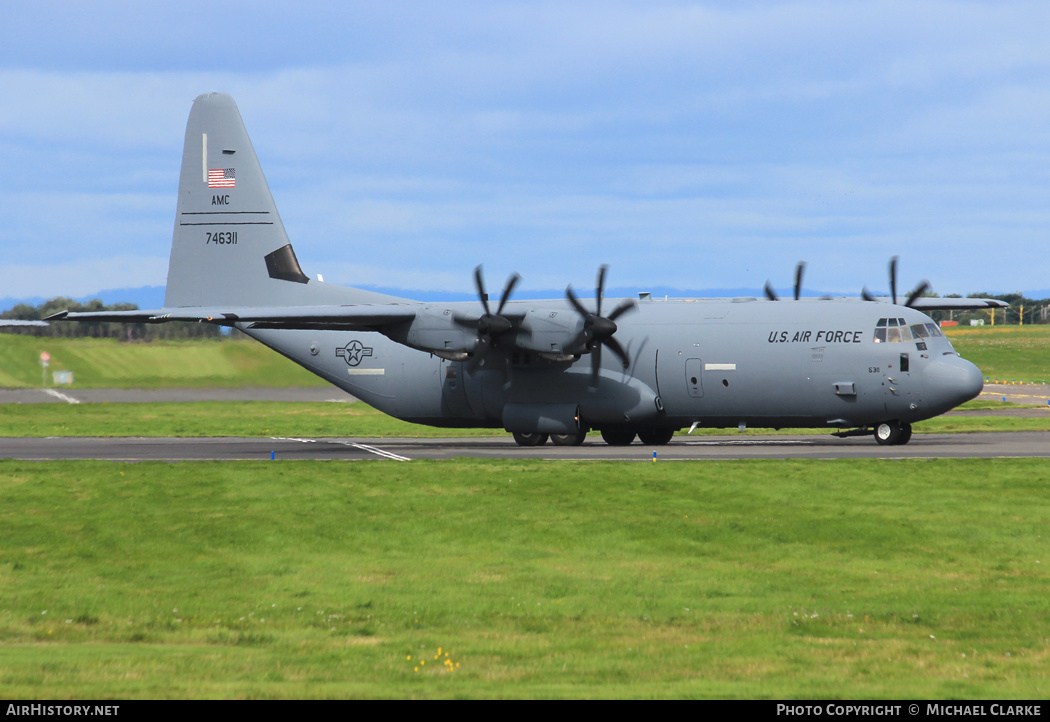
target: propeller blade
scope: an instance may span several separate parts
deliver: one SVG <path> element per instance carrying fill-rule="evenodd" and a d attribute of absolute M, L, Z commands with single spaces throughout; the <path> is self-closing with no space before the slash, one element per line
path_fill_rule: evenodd
<path fill-rule="evenodd" d="M 601 316 L 601 310 L 604 293 L 604 287 L 605 277 L 608 266 L 604 264 L 599 267 L 596 285 L 596 297 L 597 309 L 594 315 Z"/>
<path fill-rule="evenodd" d="M 861 297 L 862 295 L 863 300 L 872 302 L 876 301 L 876 298 L 870 294 L 866 287 L 862 288 L 862 292 Z"/>
<path fill-rule="evenodd" d="M 802 281 L 806 262 L 800 261 L 796 267 L 794 291 L 794 299 L 799 300 L 801 291 Z"/>
<path fill-rule="evenodd" d="M 779 299 L 769 281 L 767 280 L 764 289 L 766 297 L 771 301 L 775 301 L 779 300 Z"/>
<path fill-rule="evenodd" d="M 637 306 L 636 302 L 630 299 L 626 299 L 613 310 L 607 318 L 611 321 L 615 321 L 618 317 L 627 312 L 636 308 Z"/>
<path fill-rule="evenodd" d="M 598 384 L 600 372 L 601 358 L 601 345 L 599 342 L 591 353 L 591 371 L 592 369 L 590 384 L 591 387 L 596 387 Z"/>
<path fill-rule="evenodd" d="M 630 365 L 629 357 L 618 341 L 611 337 L 609 337 L 602 342 L 622 361 L 624 370 L 628 369 Z"/>
<path fill-rule="evenodd" d="M 927 280 L 923 280 L 907 297 L 904 305 L 907 307 L 913 307 L 914 302 L 924 294 L 930 288 L 930 284 Z"/>
<path fill-rule="evenodd" d="M 891 294 L 893 304 L 897 305 L 897 294 L 896 290 L 897 280 L 897 266 L 898 258 L 897 256 L 893 256 L 890 261 L 889 270 L 889 275 Z"/>
<path fill-rule="evenodd" d="M 566 296 L 576 311 L 585 318 L 589 316 L 590 312 L 585 309 L 574 294 L 570 285 L 566 289 Z"/>
<path fill-rule="evenodd" d="M 485 290 L 482 274 L 482 265 L 479 264 L 474 270 L 474 274 L 475 282 L 478 293 L 486 314 L 490 313 L 487 294 Z"/>
<path fill-rule="evenodd" d="M 508 280 L 503 291 L 499 305 L 496 312 L 497 315 L 501 314 L 503 309 L 511 294 L 514 288 L 521 279 L 521 275 L 514 273 Z"/>

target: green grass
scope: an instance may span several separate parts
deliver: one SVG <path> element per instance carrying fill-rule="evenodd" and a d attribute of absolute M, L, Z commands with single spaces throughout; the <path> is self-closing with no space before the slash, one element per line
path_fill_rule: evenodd
<path fill-rule="evenodd" d="M 1032 326 L 1003 326 L 961 327 L 946 329 L 946 334 L 957 351 L 964 357 L 979 367 L 991 381 L 1038 383 L 1050 380 L 1050 325 Z"/>
<path fill-rule="evenodd" d="M 150 388 L 255 386 L 284 387 L 323 386 L 325 382 L 278 354 L 252 340 L 159 341 L 148 343 L 125 343 L 112 339 L 81 339 L 41 338 L 0 333 L 0 387 L 39 387 L 42 381 L 40 353 L 46 351 L 52 356 L 46 382 L 51 385 L 50 371 L 69 370 L 74 372 L 74 388 Z"/>
<path fill-rule="evenodd" d="M 90 436 L 189 437 L 216 437 L 233 436 L 260 437 L 283 436 L 390 438 L 506 437 L 504 429 L 443 429 L 404 422 L 386 415 L 362 403 L 253 402 L 232 402 L 47 404 L 0 404 L 0 437 Z M 941 416 L 915 425 L 915 433 L 1006 431 L 1050 431 L 1049 413 L 1043 417 L 979 417 Z M 826 429 L 784 429 L 779 432 L 755 427 L 746 431 L 746 435 L 793 434 L 830 434 Z M 692 436 L 739 434 L 735 429 L 698 429 Z M 986 407 L 985 402 L 974 402 L 976 406 Z"/>
<path fill-rule="evenodd" d="M 363 403 L 234 401 L 208 402 L 108 403 L 76 404 L 0 404 L 0 436 L 143 436 L 148 437 L 299 436 L 388 438 L 393 437 L 439 437 L 508 435 L 503 429 L 441 429 L 404 422 L 384 414 Z"/>
<path fill-rule="evenodd" d="M 1050 463 L 1042 460 L 756 461 L 643 464 L 458 461 L 203 463 L 0 462 L 0 698 L 623 697 L 872 698 L 1045 698 L 1050 692 L 1047 530 L 1050 526 Z"/>

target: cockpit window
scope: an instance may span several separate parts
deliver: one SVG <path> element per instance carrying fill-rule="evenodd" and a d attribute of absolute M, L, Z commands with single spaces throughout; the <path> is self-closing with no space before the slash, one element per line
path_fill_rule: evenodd
<path fill-rule="evenodd" d="M 935 324 L 915 324 L 909 327 L 903 318 L 883 318 L 878 320 L 873 336 L 873 342 L 878 343 L 903 343 L 926 338 L 932 336 L 941 336 L 942 334 Z"/>

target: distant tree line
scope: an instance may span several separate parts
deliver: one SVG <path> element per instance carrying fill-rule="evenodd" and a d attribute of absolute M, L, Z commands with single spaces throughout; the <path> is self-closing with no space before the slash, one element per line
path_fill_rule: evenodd
<path fill-rule="evenodd" d="M 128 342 L 176 339 L 224 338 L 234 335 L 240 336 L 239 332 L 233 329 L 232 334 L 215 325 L 208 323 L 174 322 L 155 324 L 128 324 L 112 322 L 73 322 L 57 321 L 45 327 L 16 327 L 4 328 L 5 332 L 47 337 L 66 337 L 117 338 Z M 48 316 L 64 310 L 75 312 L 123 311 L 138 310 L 138 305 L 130 303 L 120 303 L 105 305 L 98 298 L 83 304 L 68 298 L 59 297 L 51 299 L 36 307 L 22 303 L 0 314 L 0 319 L 31 320 L 42 320 Z"/>

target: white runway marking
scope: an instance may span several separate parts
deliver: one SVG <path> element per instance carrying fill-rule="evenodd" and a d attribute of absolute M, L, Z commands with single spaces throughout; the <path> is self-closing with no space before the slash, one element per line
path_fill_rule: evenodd
<path fill-rule="evenodd" d="M 410 461 L 409 457 L 399 455 L 368 445 L 351 442 L 336 442 L 357 448 L 389 459 L 401 461 Z"/>
<path fill-rule="evenodd" d="M 338 440 L 330 440 L 326 443 L 334 443 L 349 446 L 381 457 L 399 461 L 410 461 L 410 457 L 403 456 L 369 445 L 346 441 Z M 286 437 L 270 437 L 274 440 L 281 440 L 294 441 L 304 443 L 317 443 L 318 439 Z"/>
<path fill-rule="evenodd" d="M 684 441 L 683 444 L 697 446 L 701 445 L 708 446 L 768 446 L 791 445 L 813 445 L 813 442 L 801 440 L 720 440 L 718 441 Z"/>
<path fill-rule="evenodd" d="M 43 391 L 49 395 L 71 404 L 78 404 L 82 402 L 72 397 L 53 389 L 43 389 Z"/>

